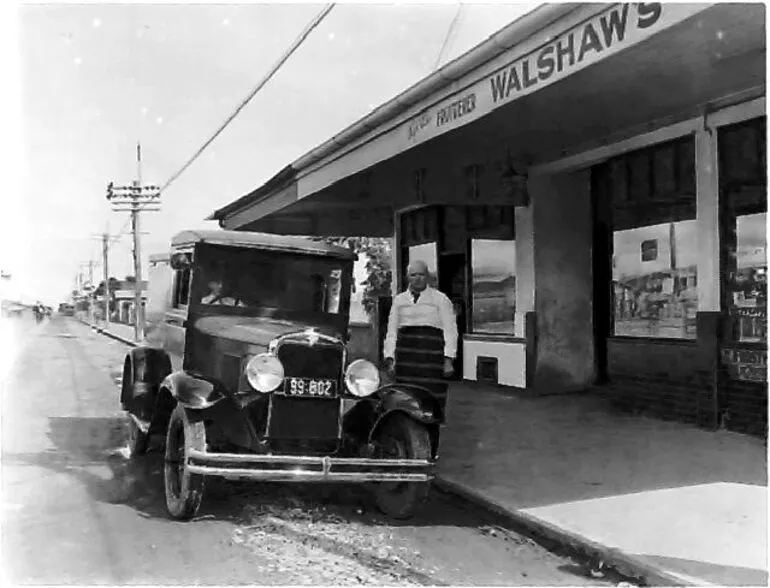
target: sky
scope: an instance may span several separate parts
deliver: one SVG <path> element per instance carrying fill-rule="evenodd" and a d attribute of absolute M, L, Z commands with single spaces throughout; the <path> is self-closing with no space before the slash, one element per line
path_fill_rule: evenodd
<path fill-rule="evenodd" d="M 41 5 L 22 3 L 3 7 L 3 41 L 5 79 L 12 79 L 3 111 L 9 136 L 19 136 L 3 146 L 8 167 L 0 250 L 0 270 L 11 273 L 14 290 L 57 304 L 71 289 L 80 270 L 87 276 L 89 259 L 100 264 L 94 270 L 94 282 L 102 278 L 100 233 L 120 235 L 110 247 L 109 274 L 118 278 L 133 274 L 128 214 L 112 212 L 104 194 L 107 183 L 128 184 L 137 177 L 136 144 L 142 142 L 142 182 L 163 185 L 218 128 L 324 5 L 318 4 L 196 4 L 56 3 Z M 339 3 L 276 75 L 207 150 L 162 196 L 162 211 L 141 214 L 142 257 L 167 249 L 170 237 L 181 229 L 209 225 L 202 220 L 216 209 L 258 187 L 286 165 L 432 72 L 459 4 L 446 2 L 399 4 Z M 462 54 L 537 5 L 518 2 L 494 3 L 464 5 L 444 63 Z"/>

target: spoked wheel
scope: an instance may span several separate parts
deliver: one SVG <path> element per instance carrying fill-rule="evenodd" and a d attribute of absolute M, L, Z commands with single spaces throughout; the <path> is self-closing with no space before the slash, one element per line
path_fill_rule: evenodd
<path fill-rule="evenodd" d="M 430 434 L 425 426 L 409 418 L 398 415 L 388 420 L 376 438 L 380 445 L 383 457 L 430 460 L 431 454 Z M 396 519 L 404 519 L 411 518 L 428 497 L 430 486 L 430 482 L 380 482 L 377 487 L 375 493 L 378 508 L 386 515 Z"/>
<path fill-rule="evenodd" d="M 165 452 L 164 477 L 167 510 L 172 517 L 177 519 L 186 520 L 195 516 L 202 502 L 204 487 L 204 475 L 191 473 L 187 466 L 187 455 L 191 449 L 204 451 L 206 443 L 205 427 L 202 421 L 191 421 L 182 405 L 177 405 L 172 414 L 168 425 Z"/>

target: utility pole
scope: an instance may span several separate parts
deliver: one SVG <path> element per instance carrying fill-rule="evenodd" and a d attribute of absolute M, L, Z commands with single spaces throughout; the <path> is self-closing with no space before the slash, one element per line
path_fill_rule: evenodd
<path fill-rule="evenodd" d="M 144 186 L 142 182 L 141 163 L 141 145 L 137 142 L 137 178 L 133 181 L 131 186 L 115 186 L 112 181 L 107 187 L 107 199 L 113 203 L 113 210 L 119 212 L 129 212 L 131 216 L 131 222 L 133 237 L 133 251 L 135 282 L 135 339 L 138 343 L 142 338 L 144 330 L 144 314 L 142 306 L 142 281 L 140 235 L 140 221 L 139 212 L 143 210 L 154 211 L 160 210 L 160 187 L 153 185 Z"/>
<path fill-rule="evenodd" d="M 94 322 L 94 310 L 92 302 L 93 294 L 94 290 L 93 275 L 94 263 L 93 259 L 90 259 L 88 264 L 89 268 L 89 286 L 90 288 L 88 294 L 88 321 L 92 326 Z"/>
<path fill-rule="evenodd" d="M 109 306 L 110 298 L 109 280 L 108 259 L 109 243 L 110 235 L 106 232 L 102 234 L 103 271 L 104 278 L 104 299 L 105 321 L 105 329 L 109 329 L 110 317 L 110 310 Z"/>
<path fill-rule="evenodd" d="M 133 240 L 134 273 L 135 279 L 134 287 L 135 293 L 135 321 L 135 339 L 138 343 L 143 337 L 144 331 L 144 316 L 142 304 L 142 275 L 139 230 L 139 209 L 135 201 L 131 213 Z M 134 186 L 141 190 L 142 183 L 141 170 L 141 145 L 137 142 L 137 177 Z"/>
<path fill-rule="evenodd" d="M 95 263 L 92 258 L 87 264 L 81 264 L 78 276 L 78 289 L 81 295 L 85 295 L 88 300 L 88 315 L 89 323 L 93 325 L 93 305 L 92 303 L 94 288 L 93 284 L 94 276 L 93 272 Z M 83 268 L 87 266 L 88 268 L 88 280 L 86 281 L 83 275 Z"/>

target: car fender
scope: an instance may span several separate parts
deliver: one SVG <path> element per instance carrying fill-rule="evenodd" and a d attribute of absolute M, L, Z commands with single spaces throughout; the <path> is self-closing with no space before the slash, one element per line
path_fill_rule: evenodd
<path fill-rule="evenodd" d="M 170 374 L 163 380 L 160 386 L 168 391 L 174 400 L 188 409 L 204 409 L 212 407 L 225 397 L 224 389 L 220 383 L 215 380 L 206 378 L 183 371 L 179 371 Z"/>
<path fill-rule="evenodd" d="M 443 422 L 444 414 L 440 404 L 428 389 L 418 385 L 401 383 L 392 383 L 381 387 L 375 394 L 379 399 L 378 407 L 379 419 L 396 410 L 403 412 L 421 422 L 430 424 Z"/>
<path fill-rule="evenodd" d="M 130 350 L 125 359 L 122 378 L 120 402 L 124 409 L 133 414 L 142 421 L 146 422 L 150 420 L 152 408 L 161 382 L 171 371 L 170 359 L 164 350 L 147 347 L 137 347 Z"/>
<path fill-rule="evenodd" d="M 410 384 L 396 383 L 383 386 L 375 393 L 379 399 L 377 406 L 377 417 L 369 433 L 368 442 L 373 441 L 384 423 L 395 414 L 403 414 L 410 418 L 427 425 L 431 435 L 434 456 L 437 450 L 439 425 L 445 420 L 442 408 L 430 391 L 425 388 Z"/>

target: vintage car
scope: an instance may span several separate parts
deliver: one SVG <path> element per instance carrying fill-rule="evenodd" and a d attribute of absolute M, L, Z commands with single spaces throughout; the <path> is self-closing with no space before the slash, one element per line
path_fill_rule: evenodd
<path fill-rule="evenodd" d="M 206 476 L 273 482 L 337 482 L 372 483 L 378 507 L 392 518 L 410 518 L 426 497 L 434 474 L 442 407 L 426 388 L 394 383 L 381 385 L 378 367 L 364 359 L 348 360 L 347 348 L 349 312 L 354 254 L 349 250 L 302 238 L 243 232 L 216 230 L 180 232 L 172 240 L 170 254 L 150 256 L 145 342 L 128 353 L 125 359 L 120 402 L 128 414 L 129 446 L 133 456 L 147 452 L 151 436 L 165 446 L 164 478 L 167 509 L 173 518 L 191 519 L 201 506 Z"/>

